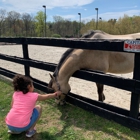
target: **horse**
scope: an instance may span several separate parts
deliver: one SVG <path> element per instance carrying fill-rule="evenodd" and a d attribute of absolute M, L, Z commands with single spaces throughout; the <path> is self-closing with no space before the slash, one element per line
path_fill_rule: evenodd
<path fill-rule="evenodd" d="M 76 49 L 71 49 L 71 48 L 64 52 L 53 74 L 54 75 L 50 74 L 51 79 L 49 82 L 48 87 L 53 89 L 55 91 L 60 90 L 62 91 L 62 95 L 58 98 L 56 99 L 56 103 L 61 105 L 65 104 L 65 98 L 71 89 L 71 88 L 68 82 L 73 73 L 81 69 L 86 69 L 103 72 L 104 73 L 109 73 L 120 74 L 129 73 L 133 71 L 134 65 L 134 53 L 118 52 L 107 51 L 97 50 Z M 92 30 L 82 36 L 81 38 L 96 39 L 128 39 L 132 40 L 133 39 L 140 38 L 140 33 L 131 34 L 123 35 L 112 35 L 99 30 Z M 98 95 L 98 101 L 104 102 L 103 101 L 105 100 L 105 96 L 103 92 L 104 85 L 99 83 L 96 83 Z"/>

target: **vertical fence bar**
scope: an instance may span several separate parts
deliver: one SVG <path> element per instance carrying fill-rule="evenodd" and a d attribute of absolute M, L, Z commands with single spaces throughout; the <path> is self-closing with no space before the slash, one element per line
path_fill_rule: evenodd
<path fill-rule="evenodd" d="M 26 38 L 23 38 L 22 48 L 23 52 L 23 57 L 25 60 L 29 60 L 28 48 L 28 44 L 27 43 Z M 24 66 L 25 74 L 26 76 L 30 76 L 30 67 L 25 64 Z M 28 62 L 27 61 L 27 63 L 28 63 Z"/>
<path fill-rule="evenodd" d="M 140 99 L 140 94 L 137 94 L 132 92 L 131 97 L 130 113 L 130 117 L 137 118 L 139 113 L 139 109 Z M 140 53 L 135 53 L 134 66 L 133 79 L 140 80 Z"/>

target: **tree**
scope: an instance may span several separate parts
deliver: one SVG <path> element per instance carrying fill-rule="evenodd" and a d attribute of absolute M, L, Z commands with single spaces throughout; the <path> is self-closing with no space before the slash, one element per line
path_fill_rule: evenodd
<path fill-rule="evenodd" d="M 35 24 L 37 36 L 40 36 L 38 37 L 45 36 L 43 34 L 45 29 L 44 26 L 44 22 L 45 16 L 43 12 L 41 11 L 39 11 L 35 17 Z"/>
<path fill-rule="evenodd" d="M 8 18 L 7 16 L 9 23 L 9 24 L 11 31 L 11 35 L 13 30 L 15 36 L 17 36 L 18 29 L 17 31 L 16 29 L 18 28 L 19 22 L 18 22 L 20 19 L 20 13 L 14 12 L 16 11 L 10 11 L 12 12 L 8 12 Z"/>
<path fill-rule="evenodd" d="M 63 25 L 64 22 L 64 19 L 60 16 L 53 16 L 54 23 L 53 24 L 53 29 L 52 27 L 53 31 L 54 33 L 55 31 L 55 33 L 60 35 L 63 36 L 63 32 L 62 34 L 63 30 L 64 25 L 63 27 L 64 23 Z"/>
<path fill-rule="evenodd" d="M 81 30 L 81 34 L 83 34 L 87 32 L 89 30 L 95 30 L 96 28 L 96 24 L 95 19 L 92 19 L 92 20 L 88 22 L 84 21 L 85 23 L 86 24 L 83 23 Z"/>
<path fill-rule="evenodd" d="M 30 30 L 32 30 L 32 19 L 34 18 L 30 17 L 32 16 L 27 13 L 23 13 L 25 14 L 22 14 L 22 19 L 24 24 L 25 36 L 29 35 Z"/>
<path fill-rule="evenodd" d="M 3 26 L 4 28 L 3 24 L 5 19 L 6 14 L 6 10 L 2 9 L 0 9 L 0 38 L 3 30 Z"/>

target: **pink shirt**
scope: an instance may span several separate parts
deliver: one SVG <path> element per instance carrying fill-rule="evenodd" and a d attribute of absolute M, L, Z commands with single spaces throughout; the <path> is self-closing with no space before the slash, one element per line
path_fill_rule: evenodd
<path fill-rule="evenodd" d="M 7 115 L 5 120 L 7 124 L 12 126 L 21 128 L 26 126 L 30 123 L 30 119 L 32 115 L 33 110 L 35 106 L 38 96 L 38 93 L 32 92 L 28 92 L 27 94 L 23 94 L 21 91 L 16 91 L 15 93 L 14 91 L 13 98 L 13 105 L 11 109 Z"/>

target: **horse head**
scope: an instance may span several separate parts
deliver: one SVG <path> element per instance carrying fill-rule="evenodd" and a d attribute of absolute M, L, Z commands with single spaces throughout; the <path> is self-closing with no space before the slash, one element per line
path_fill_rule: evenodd
<path fill-rule="evenodd" d="M 57 91 L 61 91 L 62 92 L 61 96 L 57 97 L 55 100 L 56 103 L 62 105 L 66 104 L 65 103 L 65 101 L 66 97 L 70 90 L 70 88 L 69 84 L 64 86 L 62 85 L 60 84 L 62 83 L 58 83 L 60 82 L 56 79 L 58 78 L 50 74 L 51 79 L 48 85 L 48 88 L 52 88 L 51 89 L 55 91 L 53 92 Z"/>

